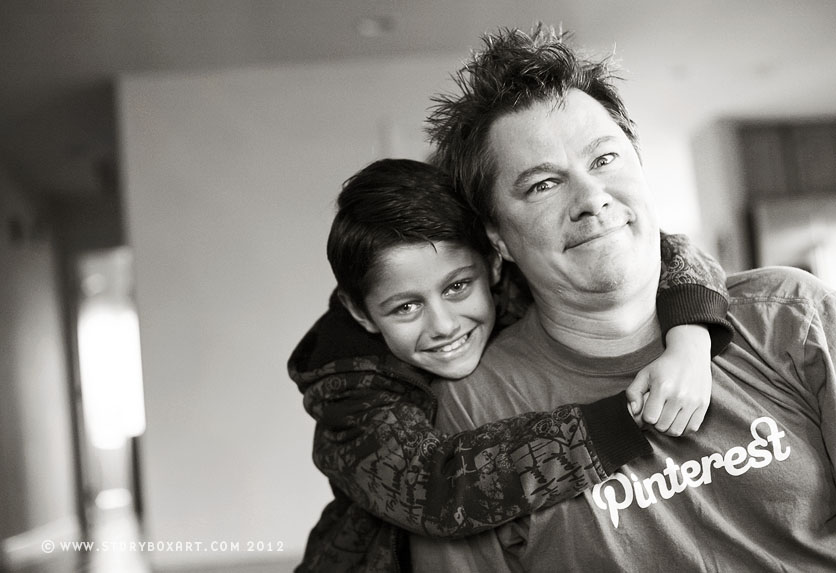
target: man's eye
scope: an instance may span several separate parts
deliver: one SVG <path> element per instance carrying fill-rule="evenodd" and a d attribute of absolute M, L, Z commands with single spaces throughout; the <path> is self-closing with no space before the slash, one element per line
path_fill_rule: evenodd
<path fill-rule="evenodd" d="M 608 153 L 596 158 L 593 162 L 592 167 L 593 169 L 601 167 L 611 163 L 617 157 L 617 153 Z"/>
<path fill-rule="evenodd" d="M 542 193 L 548 191 L 556 186 L 557 184 L 554 180 L 548 179 L 535 184 L 529 189 L 528 194 Z"/>

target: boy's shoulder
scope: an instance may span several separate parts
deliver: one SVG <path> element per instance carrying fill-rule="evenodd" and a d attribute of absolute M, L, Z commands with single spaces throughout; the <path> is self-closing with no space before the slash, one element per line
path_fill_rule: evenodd
<path fill-rule="evenodd" d="M 334 291 L 329 301 L 329 308 L 308 331 L 296 346 L 288 361 L 288 370 L 291 377 L 303 391 L 305 386 L 326 376 L 338 373 L 359 372 L 377 372 L 388 376 L 410 380 L 416 378 L 423 380 L 430 376 L 396 358 L 391 352 L 380 335 L 370 334 L 357 323 L 342 304 Z"/>
<path fill-rule="evenodd" d="M 390 353 L 382 339 L 370 334 L 357 324 L 339 300 L 335 290 L 330 297 L 328 310 L 320 317 L 302 338 L 292 353 L 287 366 L 294 372 L 299 374 L 321 370 L 338 361 L 343 361 L 365 356 L 381 356 Z"/>

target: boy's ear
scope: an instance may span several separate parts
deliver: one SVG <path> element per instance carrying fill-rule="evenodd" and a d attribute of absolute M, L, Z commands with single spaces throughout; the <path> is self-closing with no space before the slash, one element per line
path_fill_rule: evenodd
<path fill-rule="evenodd" d="M 489 269 L 490 285 L 493 286 L 497 284 L 501 278 L 501 274 L 503 261 L 502 257 L 498 251 L 494 250 L 489 257 L 488 263 L 489 265 Z"/>
<path fill-rule="evenodd" d="M 491 243 L 503 259 L 507 260 L 511 262 L 515 262 L 503 240 L 500 237 L 497 227 L 494 223 L 486 223 L 485 227 L 488 238 Z"/>
<path fill-rule="evenodd" d="M 349 312 L 354 319 L 368 332 L 373 334 L 381 332 L 375 324 L 368 316 L 365 311 L 357 306 L 349 296 L 345 294 L 342 290 L 338 290 L 338 297 L 343 305 Z"/>

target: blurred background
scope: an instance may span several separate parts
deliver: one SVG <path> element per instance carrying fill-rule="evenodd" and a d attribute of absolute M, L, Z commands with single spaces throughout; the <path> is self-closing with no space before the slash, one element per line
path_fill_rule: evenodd
<path fill-rule="evenodd" d="M 731 272 L 771 264 L 799 265 L 836 284 L 836 2 L 816 1 L 495 0 L 259 0 L 101 1 L 3 0 L 0 8 L 0 557 L 9 571 L 290 571 L 301 555 L 309 531 L 330 497 L 328 484 L 311 463 L 312 425 L 284 365 L 296 342 L 323 311 L 334 282 L 325 257 L 325 242 L 341 181 L 374 159 L 389 156 L 423 159 L 430 152 L 421 130 L 431 94 L 453 89 L 449 78 L 485 31 L 543 21 L 575 32 L 575 43 L 600 56 L 614 53 L 623 69 L 622 91 L 640 130 L 644 161 L 665 231 L 686 233 Z M 43 551 L 43 542 L 87 539 L 227 543 L 216 551 Z"/>

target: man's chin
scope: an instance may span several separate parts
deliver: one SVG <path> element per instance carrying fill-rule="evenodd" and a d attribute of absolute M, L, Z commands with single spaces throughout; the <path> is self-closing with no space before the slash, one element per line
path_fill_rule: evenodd
<path fill-rule="evenodd" d="M 583 278 L 579 282 L 584 284 L 588 290 L 595 292 L 608 292 L 622 287 L 630 279 L 630 273 L 635 271 L 628 263 L 632 255 L 619 254 L 613 255 L 607 253 L 597 257 L 589 257 L 579 262 L 576 266 L 578 270 L 578 276 Z"/>
<path fill-rule="evenodd" d="M 580 285 L 582 291 L 592 294 L 615 294 L 622 290 L 628 282 L 625 276 L 621 275 L 607 275 L 590 277 Z"/>
<path fill-rule="evenodd" d="M 593 292 L 606 293 L 614 292 L 619 290 L 627 283 L 626 278 L 622 276 L 616 277 L 602 277 L 593 282 L 592 288 Z"/>
<path fill-rule="evenodd" d="M 592 294 L 608 294 L 616 297 L 621 293 L 631 293 L 647 282 L 641 269 L 631 265 L 615 264 L 603 262 L 599 264 L 582 269 L 578 274 L 579 280 L 574 281 L 578 290 Z"/>

